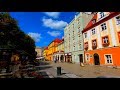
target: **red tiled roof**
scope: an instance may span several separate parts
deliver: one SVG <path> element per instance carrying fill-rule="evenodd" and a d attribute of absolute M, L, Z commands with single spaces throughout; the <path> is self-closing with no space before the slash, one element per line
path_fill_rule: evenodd
<path fill-rule="evenodd" d="M 44 49 L 47 50 L 49 48 L 47 47 Z"/>
<path fill-rule="evenodd" d="M 63 41 L 58 38 L 57 38 L 53 41 L 56 42 L 61 43 L 59 42 Z"/>
<path fill-rule="evenodd" d="M 108 16 L 103 19 L 99 21 L 94 24 L 92 22 L 93 19 L 97 19 L 97 14 L 95 14 L 88 24 L 82 32 L 83 33 L 98 25 L 110 19 L 119 14 L 120 14 L 120 12 L 110 12 L 109 16 Z"/>
<path fill-rule="evenodd" d="M 90 21 L 85 28 L 86 29 L 92 26 L 93 24 L 92 20 L 95 20 L 93 19 L 97 20 L 97 15 L 96 13 Z"/>

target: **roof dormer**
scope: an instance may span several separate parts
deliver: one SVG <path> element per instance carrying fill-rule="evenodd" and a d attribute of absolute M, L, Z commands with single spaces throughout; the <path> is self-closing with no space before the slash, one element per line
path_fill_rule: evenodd
<path fill-rule="evenodd" d="M 95 24 L 96 23 L 96 19 L 93 19 L 92 22 L 92 24 Z"/>

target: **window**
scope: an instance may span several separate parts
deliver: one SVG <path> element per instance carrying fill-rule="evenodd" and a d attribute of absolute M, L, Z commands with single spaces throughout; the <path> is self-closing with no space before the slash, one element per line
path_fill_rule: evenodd
<path fill-rule="evenodd" d="M 109 46 L 109 40 L 108 36 L 104 36 L 106 37 L 102 37 L 102 43 L 104 47 L 107 46 Z"/>
<path fill-rule="evenodd" d="M 92 31 L 92 35 L 93 35 L 97 32 L 95 32 L 95 28 L 90 31 Z"/>
<path fill-rule="evenodd" d="M 108 37 L 104 37 L 103 39 L 103 43 L 108 43 Z"/>
<path fill-rule="evenodd" d="M 73 41 L 75 39 L 73 35 Z"/>
<path fill-rule="evenodd" d="M 93 19 L 92 22 L 94 25 L 96 23 L 96 19 Z"/>
<path fill-rule="evenodd" d="M 81 49 L 82 49 L 82 46 L 80 42 L 78 48 Z"/>
<path fill-rule="evenodd" d="M 120 16 L 117 16 L 116 19 L 117 25 L 119 25 L 120 23 Z"/>
<path fill-rule="evenodd" d="M 96 40 L 92 40 L 92 46 L 97 46 L 97 41 Z"/>
<path fill-rule="evenodd" d="M 84 37 L 87 38 L 87 33 L 84 33 Z"/>
<path fill-rule="evenodd" d="M 80 18 L 78 18 L 78 23 L 79 25 Z"/>
<path fill-rule="evenodd" d="M 103 18 L 105 16 L 104 12 L 100 12 L 100 18 Z"/>
<path fill-rule="evenodd" d="M 102 31 L 107 29 L 106 24 L 107 23 L 102 23 L 104 24 L 101 24 Z"/>
<path fill-rule="evenodd" d="M 80 31 L 80 26 L 78 29 L 78 34 Z"/>
<path fill-rule="evenodd" d="M 88 62 L 89 58 L 89 54 L 86 54 L 86 59 Z"/>
<path fill-rule="evenodd" d="M 74 32 L 73 30 L 73 34 L 74 36 Z"/>
<path fill-rule="evenodd" d="M 92 46 L 93 50 L 97 48 L 97 43 L 96 39 L 94 40 L 92 40 Z"/>
<path fill-rule="evenodd" d="M 112 60 L 111 55 L 105 55 L 106 59 L 107 64 L 108 63 L 112 63 Z"/>
<path fill-rule="evenodd" d="M 88 50 L 88 43 L 87 41 L 84 45 L 85 50 Z"/>

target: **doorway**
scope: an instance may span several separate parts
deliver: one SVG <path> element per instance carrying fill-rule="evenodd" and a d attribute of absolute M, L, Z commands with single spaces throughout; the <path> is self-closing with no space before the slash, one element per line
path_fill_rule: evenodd
<path fill-rule="evenodd" d="M 96 65 L 100 65 L 99 56 L 96 52 L 94 55 L 94 64 Z"/>
<path fill-rule="evenodd" d="M 83 54 L 81 54 L 80 53 L 79 58 L 80 63 L 83 63 Z"/>
<path fill-rule="evenodd" d="M 64 56 L 62 54 L 60 58 L 62 58 L 59 60 L 64 61 Z"/>

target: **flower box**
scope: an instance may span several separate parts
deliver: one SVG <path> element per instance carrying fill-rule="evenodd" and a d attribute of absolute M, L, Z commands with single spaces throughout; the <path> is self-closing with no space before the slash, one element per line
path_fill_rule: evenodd
<path fill-rule="evenodd" d="M 92 46 L 92 48 L 93 50 L 97 48 L 97 46 Z"/>
<path fill-rule="evenodd" d="M 88 50 L 88 47 L 83 48 L 86 50 Z"/>
<path fill-rule="evenodd" d="M 102 46 L 105 47 L 109 46 L 109 43 L 103 43 Z"/>

